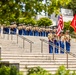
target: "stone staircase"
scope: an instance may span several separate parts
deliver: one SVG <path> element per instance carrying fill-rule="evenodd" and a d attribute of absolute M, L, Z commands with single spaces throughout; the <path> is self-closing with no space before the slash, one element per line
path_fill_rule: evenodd
<path fill-rule="evenodd" d="M 27 71 L 28 68 L 33 67 L 39 66 L 42 67 L 52 73 L 55 73 L 58 68 L 60 65 L 65 65 L 63 66 L 67 67 L 67 57 L 66 59 L 67 55 L 66 54 L 62 54 L 58 53 L 60 54 L 55 54 L 54 58 L 55 57 L 53 61 L 53 54 L 49 54 L 48 49 L 48 44 L 44 43 L 43 45 L 45 46 L 43 46 L 44 50 L 43 48 L 43 53 L 41 53 L 41 43 L 40 38 L 44 38 L 44 39 L 48 40 L 47 37 L 43 37 L 25 36 L 27 38 L 34 42 L 32 49 L 32 53 L 31 54 L 29 48 L 29 44 L 26 40 L 25 45 L 25 46 L 26 47 L 22 48 L 22 40 L 23 39 L 19 38 L 19 42 L 17 45 L 16 39 L 16 35 L 13 35 L 14 39 L 13 37 L 13 40 L 11 40 L 11 35 L 9 36 L 9 40 L 6 38 L 8 37 L 6 34 L 4 39 L 2 38 L 0 38 L 1 52 L 1 58 L 3 61 L 18 62 L 19 64 L 19 70 L 23 72 L 24 74 L 25 75 L 26 75 Z M 72 57 L 74 56 L 69 55 L 68 58 L 69 56 L 68 65 L 68 69 L 72 70 L 76 70 L 76 58 Z M 76 44 L 74 41 L 73 39 L 72 42 L 74 42 L 72 45 L 75 47 L 70 48 L 74 51 L 72 52 L 76 52 L 72 49 L 75 48 L 76 48 L 75 45 Z"/>

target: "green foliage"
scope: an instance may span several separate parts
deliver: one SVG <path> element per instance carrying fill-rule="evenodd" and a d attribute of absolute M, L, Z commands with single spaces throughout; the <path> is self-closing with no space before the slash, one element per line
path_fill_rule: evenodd
<path fill-rule="evenodd" d="M 52 74 L 42 68 L 38 66 L 38 67 L 29 68 L 28 71 L 27 75 L 76 75 L 76 71 L 72 71 L 68 70 L 63 66 L 65 65 L 63 65 L 59 67 L 55 74 Z M 21 71 L 20 73 L 16 68 L 16 67 L 13 66 L 11 67 L 2 66 L 0 69 L 0 75 L 23 75 Z"/>
<path fill-rule="evenodd" d="M 24 19 L 24 23 L 26 24 L 35 25 L 36 24 L 36 20 L 32 18 L 28 18 L 28 17 Z"/>
<path fill-rule="evenodd" d="M 76 14 L 76 0 L 71 0 L 71 1 L 66 7 L 66 8 L 74 10 L 73 11 L 73 15 Z"/>
<path fill-rule="evenodd" d="M 0 68 L 0 75 L 10 75 L 10 68 L 5 66 L 2 66 L 2 68 Z"/>
<path fill-rule="evenodd" d="M 37 22 L 38 26 L 46 26 L 44 27 L 52 25 L 52 21 L 48 18 L 44 17 L 45 18 L 40 18 Z"/>
<path fill-rule="evenodd" d="M 15 66 L 10 67 L 2 66 L 0 69 L 0 75 L 23 75 L 23 74 L 19 72 Z"/>
<path fill-rule="evenodd" d="M 70 75 L 76 75 L 76 71 L 72 71 L 74 72 Z"/>
<path fill-rule="evenodd" d="M 0 0 L 0 23 L 2 24 L 6 23 L 4 24 L 10 24 L 11 21 L 15 21 L 19 16 L 20 10 L 20 6 L 16 1 L 12 0 L 9 1 L 7 0 L 4 1 Z"/>
<path fill-rule="evenodd" d="M 21 18 L 17 21 L 20 23 L 24 23 L 24 18 Z"/>
<path fill-rule="evenodd" d="M 16 75 L 23 75 L 23 72 L 18 72 L 18 74 Z"/>
<path fill-rule="evenodd" d="M 76 71 L 72 71 L 72 73 L 70 70 L 66 70 L 66 69 L 63 64 L 62 66 L 60 66 L 55 74 L 56 75 L 76 75 Z"/>
<path fill-rule="evenodd" d="M 25 25 L 36 25 L 36 20 L 32 18 L 27 17 L 25 18 L 21 18 L 19 19 L 19 23 L 25 23 Z"/>
<path fill-rule="evenodd" d="M 70 75 L 70 71 L 69 70 L 65 70 L 67 69 L 62 65 L 63 66 L 60 66 L 55 75 Z"/>
<path fill-rule="evenodd" d="M 29 68 L 28 70 L 28 74 L 26 75 L 51 75 L 49 72 L 40 67 L 32 67 L 34 68 Z"/>
<path fill-rule="evenodd" d="M 25 25 L 34 25 L 32 26 L 36 25 L 36 20 L 32 18 L 26 17 L 25 18 L 21 18 L 19 19 L 19 23 L 25 23 Z"/>
<path fill-rule="evenodd" d="M 76 71 L 71 71 L 66 69 L 64 65 L 63 65 L 59 67 L 55 74 L 52 74 L 42 68 L 38 66 L 38 67 L 29 68 L 28 71 L 27 75 L 76 75 Z"/>
<path fill-rule="evenodd" d="M 72 27 L 70 27 L 71 21 L 67 21 L 69 22 L 64 22 L 64 31 L 69 30 L 70 30 L 70 34 L 71 33 L 74 31 Z"/>
<path fill-rule="evenodd" d="M 60 13 L 60 7 L 62 7 L 67 6 L 70 2 L 72 0 L 46 0 L 47 3 L 48 1 L 47 7 L 45 7 L 49 9 L 45 11 L 49 12 L 48 13 L 48 15 L 52 14 L 54 12 L 56 15 Z"/>
<path fill-rule="evenodd" d="M 36 17 L 37 14 L 41 14 L 42 11 L 44 11 L 46 15 L 46 11 L 48 14 L 49 17 L 53 12 L 57 14 L 56 15 L 58 14 L 60 10 L 59 11 L 60 7 L 60 6 L 64 6 L 68 4 L 70 1 L 71 0 L 45 0 L 46 2 L 47 3 L 43 3 L 43 0 L 3 0 L 5 1 L 1 0 L 0 1 L 0 24 L 4 24 L 5 22 L 6 25 L 9 24 L 11 23 L 9 22 L 16 21 L 20 18 L 27 17 L 31 17 L 29 18 L 34 17 Z M 33 26 L 35 23 L 35 21 L 31 19 L 29 22 L 30 24 L 30 21 Z M 26 19 L 25 22 L 27 21 Z M 28 24 L 27 22 L 26 24 Z M 73 4 L 72 5 L 73 7 Z"/>
<path fill-rule="evenodd" d="M 10 69 L 10 75 L 17 75 L 18 71 L 16 67 L 14 66 L 13 65 Z"/>

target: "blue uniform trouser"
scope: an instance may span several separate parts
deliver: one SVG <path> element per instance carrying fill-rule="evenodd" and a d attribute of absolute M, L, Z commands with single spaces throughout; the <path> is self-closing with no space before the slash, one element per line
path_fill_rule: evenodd
<path fill-rule="evenodd" d="M 59 53 L 59 42 L 56 40 L 54 40 L 55 49 L 55 53 Z"/>
<path fill-rule="evenodd" d="M 64 53 L 64 42 L 60 41 L 60 53 Z"/>
<path fill-rule="evenodd" d="M 14 34 L 16 34 L 17 29 L 15 27 L 14 30 Z"/>
<path fill-rule="evenodd" d="M 19 35 L 22 35 L 22 30 L 23 29 L 19 30 Z"/>
<path fill-rule="evenodd" d="M 41 33 L 41 36 L 45 36 L 45 32 L 43 30 Z"/>
<path fill-rule="evenodd" d="M 12 29 L 14 30 L 11 30 L 10 34 L 16 34 L 17 29 L 15 28 Z"/>
<path fill-rule="evenodd" d="M 9 28 L 4 28 L 3 31 L 4 29 L 4 34 L 9 34 Z"/>
<path fill-rule="evenodd" d="M 26 35 L 26 31 L 27 30 L 23 29 L 23 35 Z"/>
<path fill-rule="evenodd" d="M 37 31 L 36 30 L 34 35 L 36 36 L 39 36 L 39 32 Z"/>
<path fill-rule="evenodd" d="M 70 43 L 66 41 L 66 51 L 69 52 L 70 52 Z"/>
<path fill-rule="evenodd" d="M 32 36 L 33 36 L 33 31 L 31 30 L 29 30 L 29 35 Z"/>
<path fill-rule="evenodd" d="M 49 53 L 53 53 L 53 42 L 49 40 Z"/>
<path fill-rule="evenodd" d="M 48 36 L 49 32 L 44 33 L 46 34 L 46 38 Z"/>

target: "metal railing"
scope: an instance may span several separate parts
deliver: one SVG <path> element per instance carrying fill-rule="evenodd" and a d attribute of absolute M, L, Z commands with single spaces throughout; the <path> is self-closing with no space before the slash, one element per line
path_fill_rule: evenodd
<path fill-rule="evenodd" d="M 32 41 L 21 35 L 23 35 L 15 34 L 18 37 L 16 39 L 17 40 L 17 44 L 19 44 L 20 42 L 19 42 L 19 37 L 23 40 L 23 45 L 22 46 L 23 48 L 25 47 L 25 41 L 26 41 L 30 43 L 30 54 L 32 52 L 32 45 L 34 42 L 31 41 Z M 7 34 L 7 32 L 5 32 L 6 34 L 3 34 L 3 38 L 5 38 L 5 36 L 6 34 L 9 36 L 7 38 L 9 40 L 9 38 L 11 38 L 11 40 L 14 40 L 14 38 L 13 38 L 13 34 Z M 14 32 L 13 33 L 14 33 Z M 11 37 L 10 37 L 11 36 Z"/>
<path fill-rule="evenodd" d="M 67 54 L 66 55 L 67 59 L 66 58 L 67 64 L 67 70 L 68 68 L 68 63 L 69 61 L 68 60 L 69 56 L 67 55 L 70 55 L 76 58 L 76 55 L 74 53 L 70 52 L 69 52 L 60 47 L 60 49 L 62 49 L 64 50 L 60 50 L 62 51 Z M 59 48 L 59 46 L 57 46 L 53 43 L 54 44 L 49 43 L 48 41 L 44 39 L 40 39 L 41 41 L 41 53 L 43 53 L 43 42 L 48 43 L 46 44 L 51 45 L 56 48 Z M 55 54 L 53 49 L 53 61 L 55 58 Z"/>
<path fill-rule="evenodd" d="M 32 44 L 35 43 L 25 37 L 18 34 L 17 35 L 17 45 L 19 43 L 18 40 L 19 40 L 18 37 L 22 38 L 23 39 L 23 49 L 25 45 L 25 42 L 24 41 L 26 41 L 30 43 L 30 54 L 32 51 Z"/>

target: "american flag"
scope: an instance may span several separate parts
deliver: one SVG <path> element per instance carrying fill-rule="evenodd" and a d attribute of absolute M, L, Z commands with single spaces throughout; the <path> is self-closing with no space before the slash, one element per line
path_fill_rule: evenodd
<path fill-rule="evenodd" d="M 59 17 L 58 15 L 58 23 L 57 32 L 57 36 L 61 35 L 60 34 L 60 33 L 64 27 L 63 18 L 61 14 Z"/>

